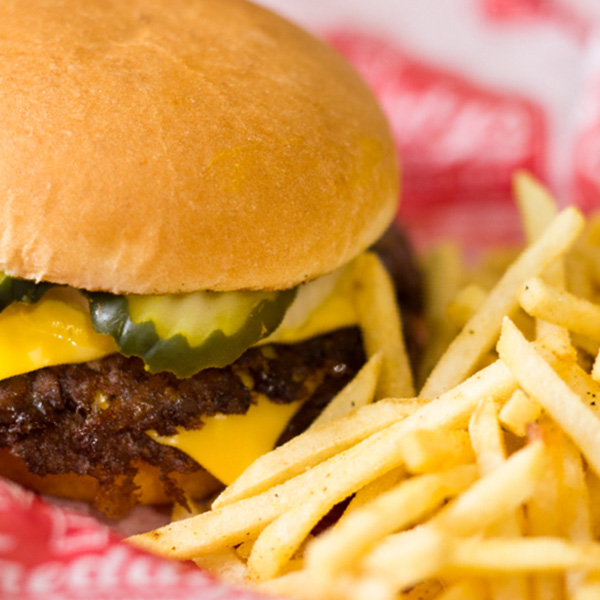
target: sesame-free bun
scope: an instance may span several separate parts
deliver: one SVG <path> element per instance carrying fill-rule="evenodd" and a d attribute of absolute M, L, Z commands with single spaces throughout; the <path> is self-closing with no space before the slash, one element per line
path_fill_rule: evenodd
<path fill-rule="evenodd" d="M 398 170 L 390 131 L 371 93 L 357 75 L 333 50 L 278 16 L 242 0 L 4 0 L 0 7 L 0 267 L 14 276 L 69 284 L 79 288 L 117 292 L 164 294 L 206 289 L 219 290 L 286 288 L 336 269 L 375 241 L 393 218 L 398 192 Z"/>

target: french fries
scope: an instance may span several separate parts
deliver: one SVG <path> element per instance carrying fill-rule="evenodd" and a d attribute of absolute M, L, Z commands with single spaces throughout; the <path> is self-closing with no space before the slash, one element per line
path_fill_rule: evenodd
<path fill-rule="evenodd" d="M 469 320 L 434 368 L 420 394 L 423 398 L 429 398 L 447 390 L 469 375 L 486 352 L 494 345 L 501 323 L 502 316 L 511 314 L 518 306 L 517 292 L 528 279 L 543 272 L 546 268 L 572 245 L 584 227 L 584 219 L 578 210 L 572 207 L 566 209 L 559 214 L 536 242 L 523 252 L 505 273 L 494 289 L 487 297 L 478 310 Z"/>
<path fill-rule="evenodd" d="M 414 383 L 401 329 L 401 318 L 398 312 L 393 284 L 387 272 L 375 254 L 367 253 L 356 260 L 356 306 L 366 351 L 369 357 L 378 352 L 382 352 L 382 372 L 379 379 L 377 392 L 378 398 L 393 397 L 414 397 Z"/>
<path fill-rule="evenodd" d="M 585 220 L 575 208 L 560 211 L 546 189 L 526 173 L 518 173 L 514 185 L 528 245 L 501 274 L 489 265 L 480 274 L 462 265 L 454 245 L 431 250 L 424 264 L 429 300 L 426 316 L 432 336 L 418 380 L 431 371 L 418 396 L 414 393 L 400 331 L 399 316 L 392 305 L 389 283 L 372 255 L 358 261 L 356 284 L 360 289 L 358 310 L 367 345 L 368 363 L 307 431 L 257 460 L 213 502 L 212 509 L 130 539 L 134 544 L 166 556 L 192 560 L 226 580 L 255 586 L 261 593 L 308 600 L 536 600 L 591 600 L 600 596 L 600 217 L 594 218 L 582 236 Z M 315 527 L 342 500 L 347 503 L 324 533 Z"/>

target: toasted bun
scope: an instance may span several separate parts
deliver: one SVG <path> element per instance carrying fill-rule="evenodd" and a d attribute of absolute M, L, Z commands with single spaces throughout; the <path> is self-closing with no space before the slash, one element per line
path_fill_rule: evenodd
<path fill-rule="evenodd" d="M 286 288 L 333 270 L 360 252 L 379 236 L 393 217 L 398 191 L 398 172 L 391 135 L 375 99 L 357 75 L 333 50 L 281 18 L 241 0 L 8 0 L 0 8 L 0 197 L 0 267 L 15 276 L 123 293 L 174 293 L 205 289 L 221 290 Z"/>

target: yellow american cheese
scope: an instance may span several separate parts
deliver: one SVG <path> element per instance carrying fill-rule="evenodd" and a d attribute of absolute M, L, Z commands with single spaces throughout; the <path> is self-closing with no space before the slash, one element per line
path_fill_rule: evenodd
<path fill-rule="evenodd" d="M 166 437 L 159 436 L 154 432 L 147 432 L 155 441 L 177 448 L 187 454 L 223 483 L 228 484 L 234 481 L 255 459 L 271 450 L 287 424 L 300 407 L 299 401 L 289 404 L 276 404 L 263 396 L 259 396 L 256 401 L 244 415 L 219 415 L 203 418 L 204 424 L 200 430 L 189 430 L 179 429 L 178 434 Z"/>
<path fill-rule="evenodd" d="M 58 289 L 47 293 L 38 303 L 31 305 L 16 302 L 0 313 L 0 380 L 47 366 L 69 363 L 83 362 L 96 359 L 115 352 L 116 348 L 113 338 L 95 332 L 92 327 L 87 309 L 77 302 L 66 300 Z"/>

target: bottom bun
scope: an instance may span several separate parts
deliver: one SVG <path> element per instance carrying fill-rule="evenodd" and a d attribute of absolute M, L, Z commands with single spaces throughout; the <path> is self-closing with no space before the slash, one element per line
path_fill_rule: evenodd
<path fill-rule="evenodd" d="M 38 476 L 28 471 L 23 461 L 13 455 L 6 449 L 0 449 L 0 475 L 38 493 L 91 503 L 99 507 L 100 486 L 98 480 L 90 476 L 84 475 L 80 476 L 74 473 L 55 475 Z M 134 480 L 136 487 L 136 504 L 150 505 L 172 503 L 159 476 L 161 470 L 147 463 L 140 463 L 138 467 L 138 472 Z M 172 478 L 188 497 L 195 499 L 203 499 L 213 494 L 222 488 L 222 483 L 202 469 L 191 474 L 173 473 Z M 119 517 L 121 512 L 130 508 L 131 500 L 123 497 L 123 506 L 109 506 L 109 515 Z"/>

